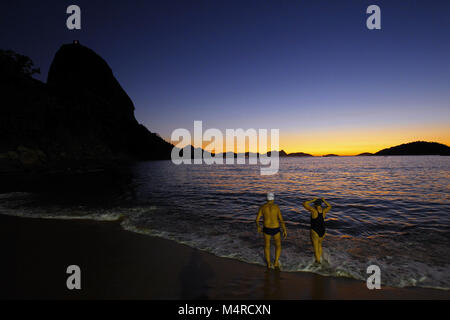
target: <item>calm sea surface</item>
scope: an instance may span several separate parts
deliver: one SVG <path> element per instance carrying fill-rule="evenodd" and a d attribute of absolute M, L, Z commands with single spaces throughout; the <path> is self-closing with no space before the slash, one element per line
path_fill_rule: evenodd
<path fill-rule="evenodd" d="M 80 217 L 105 220 L 127 216 L 122 225 L 129 230 L 166 238 L 225 257 L 242 260 L 249 263 L 264 264 L 262 235 L 257 234 L 254 221 L 259 206 L 264 203 L 266 192 L 274 192 L 288 229 L 288 238 L 283 241 L 282 266 L 285 271 L 306 271 L 332 276 L 342 276 L 366 280 L 366 267 L 374 263 L 381 268 L 382 284 L 399 287 L 416 286 L 450 289 L 450 157 L 427 156 L 281 158 L 279 174 L 271 176 L 261 176 L 259 165 L 174 165 L 170 161 L 144 162 L 112 174 L 103 172 L 58 177 L 24 192 L 11 192 L 0 194 L 0 213 L 13 215 L 71 219 Z M 309 214 L 300 203 L 313 197 L 325 197 L 333 207 L 326 219 L 327 234 L 323 244 L 325 261 L 321 267 L 313 263 L 313 253 L 309 238 Z"/>

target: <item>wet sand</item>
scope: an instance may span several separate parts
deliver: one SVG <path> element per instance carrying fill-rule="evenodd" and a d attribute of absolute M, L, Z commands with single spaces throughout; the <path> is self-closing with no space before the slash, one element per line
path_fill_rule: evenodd
<path fill-rule="evenodd" d="M 380 290 L 367 290 L 365 282 L 350 279 L 326 277 L 304 272 L 287 272 L 267 271 L 264 266 L 253 265 L 230 259 L 223 258 L 168 240 L 134 233 L 122 229 L 119 222 L 107 222 L 76 220 L 55 220 L 23 218 L 0 215 L 0 239 L 2 256 L 0 270 L 3 279 L 0 288 L 0 299 L 450 299 L 450 292 L 432 289 L 412 288 L 392 288 L 384 287 Z M 82 289 L 70 291 L 66 287 L 66 267 L 74 264 L 80 266 L 82 279 L 81 283 Z"/>

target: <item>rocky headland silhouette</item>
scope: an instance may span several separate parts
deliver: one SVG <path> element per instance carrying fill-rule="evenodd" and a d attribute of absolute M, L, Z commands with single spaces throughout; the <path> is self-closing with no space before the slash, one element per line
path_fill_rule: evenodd
<path fill-rule="evenodd" d="M 0 51 L 0 83 L 2 102 L 0 106 L 0 167 L 2 171 L 37 169 L 64 168 L 108 165 L 124 161 L 169 159 L 173 146 L 138 122 L 134 115 L 134 106 L 132 100 L 122 88 L 107 63 L 92 50 L 78 43 L 62 45 L 55 55 L 49 70 L 47 84 L 35 79 L 31 76 L 40 70 L 34 69 L 31 59 L 11 51 Z"/>

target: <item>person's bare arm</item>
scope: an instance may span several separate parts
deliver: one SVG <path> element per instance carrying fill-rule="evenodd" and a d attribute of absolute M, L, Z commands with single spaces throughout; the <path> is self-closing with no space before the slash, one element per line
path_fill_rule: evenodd
<path fill-rule="evenodd" d="M 331 210 L 332 206 L 324 199 L 326 198 L 322 198 L 322 200 L 325 204 L 327 206 L 324 210 L 324 213 L 327 213 Z"/>
<path fill-rule="evenodd" d="M 282 227 L 283 235 L 283 236 L 286 240 L 287 234 L 285 223 L 282 216 L 281 211 L 278 206 L 278 218 Z"/>
<path fill-rule="evenodd" d="M 318 199 L 316 198 L 313 199 L 308 201 L 303 202 L 303 205 L 305 209 L 311 212 L 313 211 L 313 208 L 309 205 Z"/>
<path fill-rule="evenodd" d="M 257 232 L 259 233 L 263 232 L 261 230 L 261 227 L 259 223 L 260 219 L 262 215 L 262 205 L 259 209 L 256 219 Z"/>

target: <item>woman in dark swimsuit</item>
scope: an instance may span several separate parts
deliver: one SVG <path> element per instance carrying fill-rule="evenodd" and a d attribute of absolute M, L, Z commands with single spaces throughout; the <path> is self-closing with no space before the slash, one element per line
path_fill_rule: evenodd
<path fill-rule="evenodd" d="M 311 240 L 313 245 L 315 257 L 316 262 L 320 263 L 322 255 L 322 242 L 324 238 L 325 234 L 325 225 L 324 220 L 326 215 L 332 207 L 324 198 L 320 199 L 315 198 L 312 200 L 303 202 L 303 207 L 311 213 Z M 322 208 L 322 203 L 325 203 L 326 208 Z M 313 206 L 310 205 L 313 204 Z"/>

